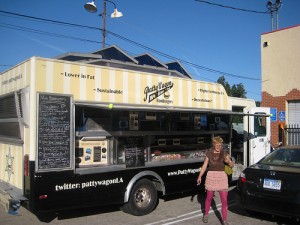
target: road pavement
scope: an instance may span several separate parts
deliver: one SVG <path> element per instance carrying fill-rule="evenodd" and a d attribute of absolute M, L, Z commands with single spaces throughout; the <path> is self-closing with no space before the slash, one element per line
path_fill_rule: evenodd
<path fill-rule="evenodd" d="M 59 225 L 170 225 L 174 224 L 179 225 L 196 225 L 203 224 L 202 219 L 204 207 L 205 193 L 203 193 L 193 196 L 185 195 L 187 196 L 176 196 L 163 200 L 161 199 L 156 209 L 151 214 L 139 217 L 133 216 L 125 213 L 119 210 L 119 206 L 102 207 L 71 210 L 67 210 L 59 213 L 60 214 L 48 214 L 36 215 L 21 206 L 19 215 L 10 215 L 5 212 L 4 207 L 0 204 L 0 225 L 38 225 L 42 224 Z M 249 215 L 245 212 L 239 203 L 236 193 L 235 187 L 231 187 L 229 192 L 228 203 L 229 201 L 228 219 L 229 225 L 289 225 L 296 224 L 294 221 L 283 218 L 273 217 L 269 215 L 261 214 L 257 213 Z M 221 207 L 219 195 L 217 192 L 214 197 L 209 215 L 209 224 L 216 225 L 221 224 Z"/>

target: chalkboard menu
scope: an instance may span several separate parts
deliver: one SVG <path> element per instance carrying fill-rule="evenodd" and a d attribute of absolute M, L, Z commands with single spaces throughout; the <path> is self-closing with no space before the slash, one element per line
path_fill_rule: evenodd
<path fill-rule="evenodd" d="M 144 166 L 145 164 L 145 157 L 144 152 L 143 141 L 142 137 L 128 137 L 124 138 L 119 138 L 118 142 L 119 141 L 121 141 L 122 144 L 125 152 L 125 159 L 126 167 L 135 167 Z"/>
<path fill-rule="evenodd" d="M 37 113 L 38 117 L 37 128 L 37 146 L 38 150 L 37 161 L 37 170 L 53 170 L 70 169 L 72 168 L 71 157 L 72 142 L 71 103 L 71 96 L 63 95 L 47 94 L 43 94 L 39 93 L 38 96 L 38 102 Z"/>

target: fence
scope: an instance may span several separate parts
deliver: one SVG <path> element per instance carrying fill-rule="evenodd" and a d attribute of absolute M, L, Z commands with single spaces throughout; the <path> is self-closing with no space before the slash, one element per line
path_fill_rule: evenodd
<path fill-rule="evenodd" d="M 285 127 L 285 134 L 288 146 L 289 145 L 300 145 L 300 124 L 287 124 Z"/>

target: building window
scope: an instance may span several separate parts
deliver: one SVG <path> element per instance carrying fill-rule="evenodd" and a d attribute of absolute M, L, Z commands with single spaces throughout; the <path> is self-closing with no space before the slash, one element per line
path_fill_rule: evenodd
<path fill-rule="evenodd" d="M 264 42 L 263 45 L 263 47 L 268 47 L 268 42 Z"/>

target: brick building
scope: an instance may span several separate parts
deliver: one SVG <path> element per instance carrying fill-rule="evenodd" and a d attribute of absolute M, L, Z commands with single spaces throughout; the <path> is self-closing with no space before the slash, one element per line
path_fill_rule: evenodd
<path fill-rule="evenodd" d="M 295 26 L 267 33 L 261 34 L 261 56 L 262 78 L 262 106 L 270 107 L 273 113 L 271 125 L 271 143 L 274 147 L 278 142 L 282 142 L 285 144 L 300 144 L 300 138 L 299 134 L 300 128 L 300 25 Z"/>

